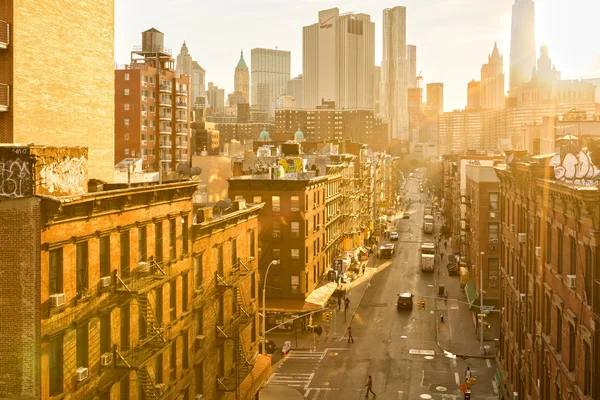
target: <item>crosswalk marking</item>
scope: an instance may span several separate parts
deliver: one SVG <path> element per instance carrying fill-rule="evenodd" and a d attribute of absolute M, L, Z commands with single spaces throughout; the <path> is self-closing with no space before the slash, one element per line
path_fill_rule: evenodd
<path fill-rule="evenodd" d="M 307 388 L 304 394 L 305 399 L 310 397 L 310 400 L 318 400 L 320 397 L 321 392 L 336 391 L 340 389 L 334 388 Z M 312 397 L 311 393 L 313 393 Z"/>
<path fill-rule="evenodd" d="M 266 384 L 278 384 L 287 386 L 291 387 L 306 388 L 312 379 L 315 373 L 273 373 Z"/>

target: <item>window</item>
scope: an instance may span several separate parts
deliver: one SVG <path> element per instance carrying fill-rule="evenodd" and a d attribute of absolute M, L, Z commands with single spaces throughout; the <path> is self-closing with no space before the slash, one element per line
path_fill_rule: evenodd
<path fill-rule="evenodd" d="M 172 281 L 170 284 L 170 320 L 173 321 L 176 319 L 176 281 Z"/>
<path fill-rule="evenodd" d="M 217 360 L 218 366 L 217 371 L 217 375 L 221 377 L 225 375 L 225 348 L 224 343 L 222 343 L 218 345 L 217 350 Z"/>
<path fill-rule="evenodd" d="M 200 307 L 195 313 L 195 335 L 198 336 L 198 335 L 202 335 L 204 331 L 203 329 L 204 325 L 203 314 L 203 307 Z"/>
<path fill-rule="evenodd" d="M 154 371 L 155 373 L 155 383 L 162 383 L 163 381 L 163 354 L 165 353 L 160 353 L 155 359 Z"/>
<path fill-rule="evenodd" d="M 150 105 L 149 107 L 149 111 L 152 113 L 155 113 L 155 107 L 154 105 Z M 149 121 L 152 122 L 153 122 L 153 120 Z"/>
<path fill-rule="evenodd" d="M 125 127 L 129 126 L 129 120 L 128 118 L 124 118 L 124 126 L 127 126 Z"/>
<path fill-rule="evenodd" d="M 563 232 L 560 230 L 558 230 L 558 240 L 557 247 L 558 255 L 557 266 L 557 270 L 558 274 L 562 274 L 563 272 Z"/>
<path fill-rule="evenodd" d="M 562 352 L 562 345 L 563 325 L 562 312 L 558 307 L 556 312 L 557 318 L 557 331 L 556 350 L 558 353 Z"/>
<path fill-rule="evenodd" d="M 138 334 L 140 338 L 144 338 L 146 336 L 147 332 L 147 319 L 146 321 L 148 311 L 146 306 L 141 302 L 139 300 L 137 304 L 138 308 Z"/>
<path fill-rule="evenodd" d="M 124 110 L 129 110 L 130 109 L 130 105 L 126 103 L 125 105 L 124 103 Z"/>
<path fill-rule="evenodd" d="M 490 242 L 499 240 L 499 224 L 497 223 L 489 223 L 488 226 L 488 238 Z"/>
<path fill-rule="evenodd" d="M 130 277 L 130 236 L 129 231 L 125 231 L 120 234 L 120 262 L 121 276 L 126 279 Z"/>
<path fill-rule="evenodd" d="M 124 75 L 124 80 L 127 81 L 129 80 L 129 75 L 130 74 L 126 73 Z"/>
<path fill-rule="evenodd" d="M 545 323 L 546 321 L 545 331 L 546 335 L 550 335 L 551 331 L 551 299 L 550 294 L 546 295 L 546 308 Z"/>
<path fill-rule="evenodd" d="M 577 242 L 575 238 L 571 236 L 570 237 L 570 274 L 572 275 L 576 275 L 577 265 Z"/>
<path fill-rule="evenodd" d="M 584 279 L 585 289 L 584 298 L 588 304 L 592 303 L 591 302 L 592 291 L 593 273 L 593 267 L 592 254 L 590 246 L 585 245 L 585 272 Z"/>
<path fill-rule="evenodd" d="M 309 254 L 309 249 L 307 245 L 305 248 L 305 262 L 308 262 Z"/>
<path fill-rule="evenodd" d="M 127 87 L 125 90 L 124 88 L 124 94 L 125 96 L 129 96 L 130 91 Z"/>
<path fill-rule="evenodd" d="M 489 198 L 489 210 L 493 212 L 498 211 L 498 207 L 499 193 L 490 193 L 488 194 Z"/>
<path fill-rule="evenodd" d="M 120 346 L 125 350 L 129 350 L 129 344 L 130 322 L 130 302 L 120 307 Z"/>
<path fill-rule="evenodd" d="M 250 282 L 251 288 L 250 286 L 251 295 L 251 299 L 255 299 L 256 297 L 256 276 L 255 272 L 252 272 Z"/>
<path fill-rule="evenodd" d="M 159 286 L 156 290 L 156 320 L 158 325 L 162 325 L 163 317 L 163 286 Z"/>
<path fill-rule="evenodd" d="M 222 246 L 218 246 L 216 249 L 217 263 L 217 271 L 219 275 L 223 276 L 224 274 L 224 265 L 223 254 L 223 250 Z"/>
<path fill-rule="evenodd" d="M 100 264 L 100 276 L 102 277 L 106 276 L 110 276 L 110 236 L 104 236 L 99 239 Z"/>
<path fill-rule="evenodd" d="M 250 257 L 254 258 L 256 255 L 256 244 L 255 231 L 253 230 L 251 231 L 250 232 Z"/>
<path fill-rule="evenodd" d="M 163 240 L 162 242 L 163 235 L 162 226 L 162 222 L 158 222 L 156 223 L 155 224 L 155 258 L 158 263 L 162 262 L 163 256 Z"/>
<path fill-rule="evenodd" d="M 138 261 L 147 261 L 147 230 L 146 226 L 141 226 L 138 230 Z"/>
<path fill-rule="evenodd" d="M 291 237 L 294 238 L 298 238 L 299 236 L 299 222 L 291 222 Z"/>
<path fill-rule="evenodd" d="M 63 392 L 63 339 L 61 335 L 50 341 L 48 347 L 48 357 L 49 379 L 49 395 L 51 396 L 59 394 Z"/>
<path fill-rule="evenodd" d="M 111 346 L 112 348 L 111 333 L 111 316 L 110 312 L 106 312 L 100 316 L 100 354 L 106 353 L 112 351 Z"/>
<path fill-rule="evenodd" d="M 294 259 L 299 259 L 300 252 L 299 249 L 291 249 L 291 258 Z"/>
<path fill-rule="evenodd" d="M 194 370 L 195 380 L 195 391 L 196 395 L 202 395 L 203 393 L 204 374 L 203 371 L 204 361 L 202 361 L 197 365 L 195 367 L 195 372 Z"/>
<path fill-rule="evenodd" d="M 170 221 L 169 219 L 169 241 L 170 259 L 172 260 L 176 258 L 176 221 L 175 219 L 171 219 Z"/>
<path fill-rule="evenodd" d="M 280 196 L 272 196 L 272 211 L 275 212 L 279 212 L 280 210 Z"/>
<path fill-rule="evenodd" d="M 185 273 L 182 277 L 182 312 L 187 312 L 188 308 L 188 283 L 189 277 L 188 279 L 189 274 Z"/>
<path fill-rule="evenodd" d="M 275 238 L 279 236 L 280 234 L 280 221 L 273 221 L 272 224 L 272 229 L 273 237 Z"/>
<path fill-rule="evenodd" d="M 58 249 L 52 250 L 49 253 L 49 294 L 63 293 L 63 252 L 62 247 Z"/>
<path fill-rule="evenodd" d="M 569 368 L 570 372 L 575 370 L 576 358 L 576 339 L 575 328 L 573 324 L 569 323 Z"/>
<path fill-rule="evenodd" d="M 256 204 L 261 203 L 262 201 L 262 200 L 261 196 L 253 196 L 253 203 Z"/>
<path fill-rule="evenodd" d="M 88 322 L 78 327 L 76 331 L 76 364 L 77 368 L 82 367 L 88 367 Z"/>
<path fill-rule="evenodd" d="M 280 260 L 280 249 L 278 248 L 273 248 L 272 251 L 272 259 L 275 260 Z"/>
<path fill-rule="evenodd" d="M 583 343 L 584 349 L 584 382 L 583 389 L 584 395 L 589 396 L 592 394 L 592 374 L 591 351 L 591 347 L 588 343 L 584 341 Z"/>
<path fill-rule="evenodd" d="M 182 369 L 186 369 L 186 371 L 189 367 L 189 354 L 188 356 L 189 349 L 189 345 L 188 341 L 189 335 L 189 331 L 187 330 L 183 332 L 182 337 Z"/>
<path fill-rule="evenodd" d="M 76 245 L 76 259 L 77 281 L 76 285 L 77 295 L 81 296 L 86 294 L 88 289 L 88 242 L 83 242 Z"/>
<path fill-rule="evenodd" d="M 202 260 L 203 254 L 199 254 L 194 257 L 194 284 L 196 289 L 198 289 L 202 288 L 203 284 L 203 258 Z"/>
<path fill-rule="evenodd" d="M 170 377 L 171 381 L 173 381 L 177 379 L 176 369 L 177 351 L 176 344 L 176 340 L 171 344 L 170 359 Z"/>
<path fill-rule="evenodd" d="M 291 207 L 292 211 L 296 211 L 300 209 L 300 207 L 299 196 L 291 196 Z"/>
<path fill-rule="evenodd" d="M 491 288 L 493 288 L 497 287 L 498 281 L 498 276 L 499 260 L 496 258 L 488 258 L 488 277 L 489 283 L 488 283 Z"/>
<path fill-rule="evenodd" d="M 307 220 L 305 220 L 305 237 L 308 237 L 309 227 L 309 221 Z"/>
<path fill-rule="evenodd" d="M 185 216 L 182 219 L 182 251 L 183 255 L 187 255 L 188 253 L 188 218 L 189 217 Z"/>
<path fill-rule="evenodd" d="M 232 238 L 231 243 L 231 264 L 232 268 L 236 266 L 238 261 L 237 258 L 237 240 L 236 238 Z"/>
<path fill-rule="evenodd" d="M 257 340 L 256 320 L 254 319 L 252 319 L 251 326 L 251 343 L 255 343 Z"/>
<path fill-rule="evenodd" d="M 300 277 L 298 276 L 291 276 L 291 292 L 295 294 L 301 293 L 300 292 Z"/>
<path fill-rule="evenodd" d="M 546 258 L 545 262 L 549 264 L 552 260 L 552 227 L 550 222 L 547 222 L 546 225 L 547 236 L 546 241 Z"/>

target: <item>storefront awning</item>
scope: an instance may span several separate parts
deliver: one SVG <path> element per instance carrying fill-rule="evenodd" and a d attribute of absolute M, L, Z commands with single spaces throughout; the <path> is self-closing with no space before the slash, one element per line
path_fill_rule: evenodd
<path fill-rule="evenodd" d="M 336 289 L 338 284 L 334 283 L 327 283 L 327 284 L 316 289 L 312 291 L 308 297 L 306 298 L 305 303 L 316 305 L 320 308 L 323 308 L 327 303 Z M 308 307 L 310 308 L 310 304 Z"/>
<path fill-rule="evenodd" d="M 474 304 L 477 299 L 478 301 L 478 296 L 472 279 L 469 279 L 465 287 L 465 291 L 469 305 L 471 311 L 477 311 L 479 307 L 474 307 Z"/>
<path fill-rule="evenodd" d="M 297 299 L 267 299 L 266 308 L 267 313 L 271 312 L 286 313 L 299 313 L 312 311 L 316 311 L 323 308 L 327 303 L 337 288 L 337 283 L 328 283 L 312 291 L 305 300 Z M 261 309 L 262 311 L 262 304 L 260 304 Z"/>
<path fill-rule="evenodd" d="M 224 400 L 232 400 L 237 399 L 248 400 L 252 400 L 263 384 L 268 379 L 271 374 L 271 356 L 259 356 L 254 364 L 253 368 L 243 381 L 240 383 L 239 390 L 239 397 L 236 397 L 236 392 L 228 393 Z"/>

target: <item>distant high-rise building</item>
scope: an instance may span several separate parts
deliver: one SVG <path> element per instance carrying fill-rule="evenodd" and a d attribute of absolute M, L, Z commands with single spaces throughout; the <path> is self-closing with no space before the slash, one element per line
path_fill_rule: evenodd
<path fill-rule="evenodd" d="M 383 53 L 380 102 L 380 113 L 388 123 L 390 135 L 390 139 L 408 140 L 409 135 L 408 112 L 408 83 L 406 33 L 406 8 L 400 6 L 390 9 L 384 9 L 383 14 Z"/>
<path fill-rule="evenodd" d="M 225 94 L 224 90 L 213 84 L 213 82 L 209 82 L 208 85 L 207 98 L 210 109 L 211 108 L 218 113 L 224 113 Z"/>
<path fill-rule="evenodd" d="M 381 66 L 375 66 L 374 69 L 374 75 L 373 73 L 374 79 L 373 89 L 374 97 L 374 103 L 373 107 L 375 116 L 380 116 L 380 96 L 381 92 L 380 88 L 381 84 Z"/>
<path fill-rule="evenodd" d="M 473 80 L 468 83 L 467 94 L 467 105 L 466 110 L 477 110 L 481 108 L 481 100 L 480 85 L 480 81 Z"/>
<path fill-rule="evenodd" d="M 303 107 L 303 75 L 298 76 L 289 80 L 287 84 L 287 89 L 285 93 L 291 96 L 295 99 L 295 103 L 297 108 L 302 109 Z"/>
<path fill-rule="evenodd" d="M 498 109 L 504 107 L 505 103 L 504 86 L 503 58 L 499 53 L 496 42 L 492 53 L 488 58 L 488 63 L 483 65 L 481 69 L 481 74 L 480 93 L 481 99 L 480 101 L 481 107 L 488 109 Z"/>
<path fill-rule="evenodd" d="M 90 177 L 109 182 L 114 180 L 114 0 L 79 1 L 68 4 L 44 0 L 36 1 L 35 5 L 21 0 L 3 0 L 0 9 L 0 143 L 32 143 L 51 146 L 84 146 L 88 148 L 87 169 Z M 33 344 L 25 344 L 30 333 L 19 335 L 15 332 L 15 341 L 3 341 L 3 348 L 8 349 L 14 346 L 15 351 L 34 348 Z M 27 353 L 21 352 L 19 356 L 22 362 L 11 362 L 11 367 L 28 369 Z M 10 379 L 7 375 L 2 380 L 23 388 L 27 385 L 25 380 Z M 2 393 L 3 382 L 0 388 L 0 397 L 7 393 Z M 0 353 L 1 360 L 10 360 Z M 11 190 L 5 182 L 4 191 Z M 58 39 L 67 32 L 66 37 Z M 9 368 L 5 361 L 3 367 Z"/>
<path fill-rule="evenodd" d="M 176 59 L 176 72 L 178 77 L 183 75 L 190 76 L 191 96 L 190 98 L 192 107 L 202 104 L 206 103 L 197 97 L 206 97 L 205 82 L 205 75 L 206 71 L 196 62 L 195 62 L 190 54 L 185 41 L 184 41 L 179 54 Z"/>
<path fill-rule="evenodd" d="M 426 85 L 426 101 L 427 109 L 430 114 L 434 114 L 441 115 L 443 112 L 443 83 L 430 83 Z"/>
<path fill-rule="evenodd" d="M 548 81 L 546 82 L 556 81 L 561 79 L 561 74 L 556 69 L 556 67 L 552 64 L 552 60 L 549 56 L 549 50 L 547 45 L 542 45 L 540 49 L 540 55 L 537 61 L 537 67 L 533 69 L 532 80 L 541 81 Z"/>
<path fill-rule="evenodd" d="M 234 93 L 240 93 L 237 97 L 237 102 L 234 104 L 230 104 L 231 107 L 235 106 L 239 103 L 249 103 L 250 99 L 249 92 L 250 94 L 250 80 L 249 71 L 244 59 L 243 55 L 243 51 L 241 51 L 240 59 L 235 69 L 234 76 Z"/>
<path fill-rule="evenodd" d="M 323 101 L 333 101 L 338 108 L 373 108 L 373 75 L 375 55 L 375 27 L 369 15 L 348 13 L 340 15 L 338 8 L 319 11 L 319 22 L 303 28 L 303 50 L 304 108 L 313 109 Z"/>
<path fill-rule="evenodd" d="M 269 116 L 274 117 L 274 111 L 277 98 L 281 95 L 286 93 L 287 83 L 290 79 L 290 67 L 291 53 L 287 51 L 259 48 L 253 48 L 251 52 L 251 105 L 261 110 L 268 112 Z"/>
<path fill-rule="evenodd" d="M 407 45 L 407 50 L 408 72 L 408 88 L 413 88 L 417 87 L 417 47 L 414 45 Z"/>
<path fill-rule="evenodd" d="M 510 57 L 510 89 L 530 80 L 535 66 L 536 60 L 535 25 L 535 6 L 533 0 L 516 0 L 512 8 L 511 38 Z"/>

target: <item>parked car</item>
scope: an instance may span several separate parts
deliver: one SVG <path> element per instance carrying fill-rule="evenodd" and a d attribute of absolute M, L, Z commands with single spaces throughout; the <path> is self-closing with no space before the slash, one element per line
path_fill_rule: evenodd
<path fill-rule="evenodd" d="M 394 231 L 390 233 L 390 240 L 394 241 L 398 241 L 399 240 L 399 236 L 397 232 Z"/>
<path fill-rule="evenodd" d="M 460 274 L 459 270 L 457 266 L 453 261 L 452 263 L 448 263 L 447 266 L 449 276 L 459 276 Z"/>
<path fill-rule="evenodd" d="M 403 219 L 409 219 L 410 217 L 410 216 L 409 212 L 404 212 L 403 215 Z"/>

